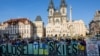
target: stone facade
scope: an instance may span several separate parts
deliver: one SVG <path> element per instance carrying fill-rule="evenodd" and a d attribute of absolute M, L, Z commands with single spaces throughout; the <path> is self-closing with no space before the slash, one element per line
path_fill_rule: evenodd
<path fill-rule="evenodd" d="M 67 13 L 67 3 L 66 5 L 65 0 L 61 0 L 60 10 L 59 8 L 59 10 L 55 10 L 55 8 L 52 0 L 51 0 L 48 8 L 48 24 L 46 26 L 46 37 L 51 37 L 55 36 L 60 37 L 73 36 L 79 35 L 86 36 L 86 28 L 84 22 L 82 20 L 72 21 L 72 13 L 71 15 L 72 12 L 72 8 L 70 8 L 70 20 L 67 19 L 69 19 Z"/>
<path fill-rule="evenodd" d="M 44 37 L 44 24 L 42 20 L 41 16 L 37 16 L 35 21 L 34 22 L 34 37 L 39 37 L 40 38 Z"/>
<path fill-rule="evenodd" d="M 24 38 L 29 38 L 33 36 L 33 23 L 26 18 L 19 18 L 15 19 L 11 19 L 2 23 L 0 26 L 0 30 L 2 30 L 2 32 L 1 32 L 4 38 L 5 34 L 6 35 L 11 39 L 19 37 Z"/>
<path fill-rule="evenodd" d="M 100 11 L 96 11 L 94 18 L 90 23 L 89 26 L 89 31 L 91 35 L 93 35 L 100 34 Z"/>

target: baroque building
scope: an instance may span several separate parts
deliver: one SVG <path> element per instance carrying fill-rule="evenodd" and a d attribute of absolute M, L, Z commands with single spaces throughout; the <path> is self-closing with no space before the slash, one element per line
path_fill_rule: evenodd
<path fill-rule="evenodd" d="M 37 16 L 34 22 L 33 21 L 34 25 L 34 37 L 40 37 L 40 38 L 44 37 L 44 24 L 42 20 L 41 16 Z"/>
<path fill-rule="evenodd" d="M 19 38 L 34 38 L 39 37 L 40 38 L 44 37 L 44 24 L 42 20 L 41 16 L 37 16 L 34 22 L 32 22 L 26 18 L 16 18 L 8 20 L 2 23 L 0 23 L 0 36 L 2 37 L 6 37 L 12 39 L 17 38 L 21 37 Z"/>
<path fill-rule="evenodd" d="M 86 36 L 86 28 L 84 22 L 82 20 L 78 20 L 74 21 L 72 19 L 72 9 L 70 6 L 70 18 L 68 18 L 67 11 L 68 8 L 66 3 L 65 0 L 61 0 L 60 7 L 61 8 L 57 10 L 57 8 L 56 10 L 53 2 L 53 0 L 50 0 L 50 2 L 48 8 L 48 24 L 46 26 L 46 37 L 51 37 L 55 36 L 60 37 L 73 36 L 79 35 Z"/>
<path fill-rule="evenodd" d="M 33 36 L 33 25 L 34 27 L 33 23 L 26 18 L 18 18 L 16 19 L 11 19 L 6 21 L 1 24 L 0 25 L 0 30 L 2 37 L 6 37 L 11 39 L 16 38 L 20 38 L 18 37 L 23 38 L 29 38 Z"/>
<path fill-rule="evenodd" d="M 94 19 L 90 22 L 89 27 L 89 33 L 92 35 L 100 34 L 100 11 L 99 10 L 97 11 L 96 12 L 94 16 Z"/>

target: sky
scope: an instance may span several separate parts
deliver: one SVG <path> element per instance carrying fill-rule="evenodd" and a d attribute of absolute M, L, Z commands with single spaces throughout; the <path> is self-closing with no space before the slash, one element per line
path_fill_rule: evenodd
<path fill-rule="evenodd" d="M 37 18 L 35 17 L 39 15 L 41 16 L 43 21 L 44 21 L 44 22 L 46 26 L 48 19 L 48 11 L 47 11 L 50 0 L 0 0 L 0 22 L 3 22 L 10 19 L 15 18 L 29 18 L 29 20 L 33 21 Z M 100 10 L 100 0 L 66 0 L 68 13 L 67 13 L 69 16 L 69 10 L 71 5 L 72 9 L 72 13 L 73 17 L 72 15 L 73 20 L 78 20 L 82 19 L 87 26 L 88 26 L 88 25 L 91 20 L 93 20 L 95 12 L 97 11 L 95 10 Z M 54 2 L 55 8 L 59 9 L 61 1 L 62 0 L 53 0 Z"/>

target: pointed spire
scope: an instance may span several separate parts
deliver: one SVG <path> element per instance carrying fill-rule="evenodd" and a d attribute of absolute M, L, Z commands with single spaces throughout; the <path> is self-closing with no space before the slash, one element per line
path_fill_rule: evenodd
<path fill-rule="evenodd" d="M 67 6 L 65 0 L 61 0 L 61 4 L 60 7 L 66 7 Z"/>
<path fill-rule="evenodd" d="M 53 0 L 50 0 L 50 1 L 48 9 L 53 8 L 54 10 L 54 5 Z"/>
<path fill-rule="evenodd" d="M 72 22 L 72 7 L 70 5 L 70 22 Z"/>

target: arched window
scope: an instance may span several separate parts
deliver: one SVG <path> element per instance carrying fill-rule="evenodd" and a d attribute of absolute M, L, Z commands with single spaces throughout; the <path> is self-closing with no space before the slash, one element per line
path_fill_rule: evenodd
<path fill-rule="evenodd" d="M 50 11 L 51 16 L 52 15 L 52 11 Z"/>
<path fill-rule="evenodd" d="M 56 19 L 56 23 L 59 23 L 59 19 Z"/>
<path fill-rule="evenodd" d="M 57 37 L 57 34 L 54 36 Z"/>
<path fill-rule="evenodd" d="M 53 37 L 52 33 L 51 36 L 52 37 Z"/>
<path fill-rule="evenodd" d="M 65 35 L 66 34 L 63 34 L 63 38 Z"/>
<path fill-rule="evenodd" d="M 65 13 L 65 9 L 63 7 L 63 15 Z"/>

